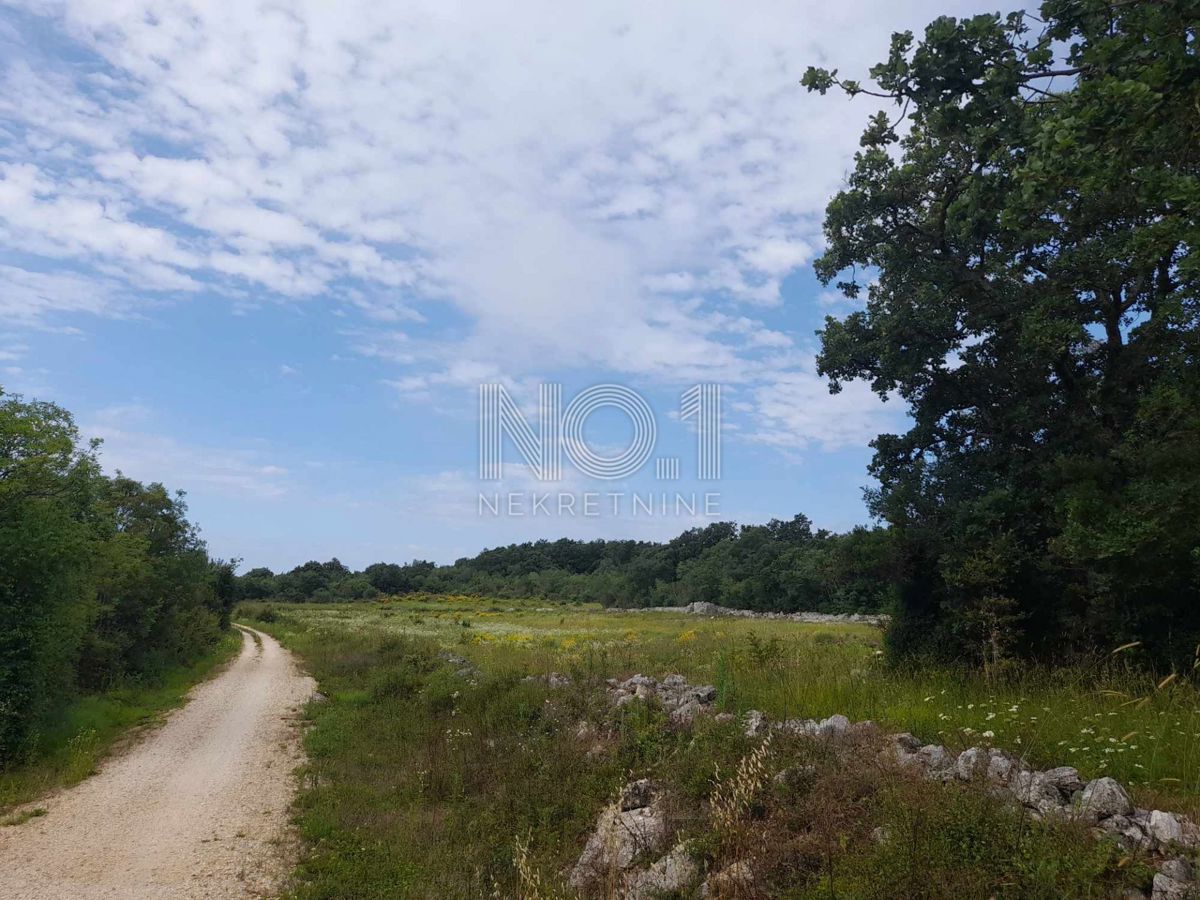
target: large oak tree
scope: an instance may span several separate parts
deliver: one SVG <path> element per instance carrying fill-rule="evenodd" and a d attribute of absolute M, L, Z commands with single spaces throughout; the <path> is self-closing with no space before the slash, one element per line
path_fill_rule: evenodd
<path fill-rule="evenodd" d="M 805 86 L 887 98 L 889 109 L 870 119 L 848 185 L 829 204 L 825 226 L 829 247 L 816 265 L 819 276 L 865 304 L 847 317 L 825 322 L 819 366 L 835 391 L 848 379 L 867 379 L 878 393 L 907 403 L 912 426 L 904 435 L 883 434 L 875 442 L 873 508 L 895 529 L 908 562 L 903 609 L 892 636 L 894 649 L 974 654 L 991 663 L 1012 652 L 1055 653 L 1069 646 L 1109 647 L 1138 638 L 1164 655 L 1191 659 L 1200 627 L 1200 380 L 1197 372 L 1200 180 L 1200 3 L 1195 0 L 1047 0 L 1039 13 L 936 20 L 916 43 L 911 33 L 894 35 L 889 59 L 871 70 L 872 86 L 840 78 L 836 71 L 809 69 Z"/>

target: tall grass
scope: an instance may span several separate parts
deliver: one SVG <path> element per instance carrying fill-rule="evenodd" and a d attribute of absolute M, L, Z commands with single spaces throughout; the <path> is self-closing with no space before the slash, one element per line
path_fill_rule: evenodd
<path fill-rule="evenodd" d="M 896 670 L 883 663 L 880 630 L 862 625 L 807 625 L 775 620 L 709 619 L 665 613 L 608 612 L 594 606 L 451 597 L 350 605 L 281 607 L 299 628 L 428 637 L 493 671 L 521 674 L 558 670 L 586 677 L 682 672 L 692 680 L 717 684 L 722 708 L 736 712 L 756 707 L 774 717 L 824 717 L 838 712 L 856 720 L 868 719 L 955 748 L 989 743 L 1024 755 L 1035 765 L 1074 765 L 1087 777 L 1110 775 L 1131 786 L 1141 802 L 1200 813 L 1200 691 L 1183 673 L 1159 687 L 1165 676 L 1138 666 L 1137 647 L 1060 667 L 1023 666 L 991 680 L 974 671 L 927 665 Z"/>
<path fill-rule="evenodd" d="M 732 710 L 754 705 L 778 715 L 847 714 L 903 717 L 911 700 L 918 726 L 949 731 L 922 692 L 931 684 L 956 684 L 953 673 L 887 672 L 875 655 L 878 633 L 862 628 L 815 628 L 775 622 L 705 621 L 674 615 L 621 615 L 583 609 L 456 599 L 339 607 L 277 607 L 265 627 L 299 653 L 329 699 L 310 706 L 309 756 L 297 815 L 306 848 L 294 892 L 295 898 L 569 897 L 566 876 L 605 804 L 632 778 L 649 777 L 668 787 L 670 825 L 708 872 L 749 861 L 755 872 L 754 897 L 1095 897 L 1149 882 L 1142 861 L 1094 840 L 1083 826 L 1034 822 L 1003 799 L 956 785 L 934 784 L 882 766 L 878 738 L 864 737 L 850 757 L 793 735 L 775 734 L 769 744 L 745 737 L 739 724 L 702 717 L 692 729 L 679 729 L 653 704 L 609 709 L 603 688 L 607 676 L 678 671 L 720 685 L 720 702 Z M 573 675 L 572 686 L 558 690 L 524 676 L 556 670 Z M 471 657 L 482 669 L 474 679 L 455 674 L 460 664 L 440 658 L 447 651 Z M 1031 683 L 975 686 L 995 692 L 1033 690 Z M 1087 702 L 1102 702 L 1077 684 Z"/>

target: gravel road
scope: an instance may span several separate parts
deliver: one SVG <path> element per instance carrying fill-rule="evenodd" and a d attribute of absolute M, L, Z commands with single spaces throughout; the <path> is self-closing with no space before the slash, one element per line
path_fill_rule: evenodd
<path fill-rule="evenodd" d="M 299 673 L 289 654 L 272 637 L 245 629 L 240 657 L 217 676 L 194 689 L 187 704 L 125 753 L 110 759 L 96 776 L 36 804 L 48 813 L 19 825 L 0 828 L 0 898 L 7 900 L 67 900 L 71 898 L 241 898 L 273 895 L 287 875 L 291 862 L 288 812 L 294 789 L 293 769 L 302 761 L 296 717 L 315 687 L 311 679 Z"/>

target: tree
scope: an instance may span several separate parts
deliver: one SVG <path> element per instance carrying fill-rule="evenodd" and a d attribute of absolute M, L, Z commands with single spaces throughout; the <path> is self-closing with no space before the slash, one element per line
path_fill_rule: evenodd
<path fill-rule="evenodd" d="M 892 647 L 969 653 L 1050 652 L 1065 643 L 1112 646 L 1126 639 L 1144 638 L 1166 655 L 1188 655 L 1200 628 L 1197 569 L 1200 382 L 1197 378 L 1200 176 L 1200 59 L 1197 55 L 1198 0 L 1131 3 L 1096 0 L 1046 0 L 1039 21 L 1022 13 L 935 20 L 915 47 L 912 33 L 894 35 L 889 59 L 871 70 L 877 91 L 818 68 L 807 71 L 803 84 L 822 93 L 835 86 L 892 100 L 901 113 L 894 119 L 882 112 L 870 119 L 847 187 L 830 202 L 824 224 L 829 247 L 816 264 L 820 278 L 866 304 L 842 320 L 826 319 L 818 366 L 836 392 L 847 379 L 868 379 L 879 396 L 903 399 L 914 421 L 907 434 L 878 436 L 871 471 L 881 482 L 871 508 L 896 529 L 908 578 Z"/>
<path fill-rule="evenodd" d="M 0 394 L 0 767 L 21 753 L 36 720 L 70 693 L 78 645 L 94 614 L 89 567 L 90 510 L 97 471 L 94 445 L 80 446 L 77 430 L 69 413 L 50 403 L 24 402 L 19 396 Z"/>
<path fill-rule="evenodd" d="M 192 660 L 211 644 L 232 609 L 233 565 L 209 560 L 196 528 L 187 519 L 182 494 L 171 494 L 160 484 L 145 485 L 120 475 L 110 479 L 101 474 L 96 457 L 98 442 L 82 443 L 70 414 L 54 405 L 0 393 L 0 769 L 29 750 L 39 727 L 59 712 L 77 691 L 96 691 L 121 678 L 151 674 L 171 665 Z"/>

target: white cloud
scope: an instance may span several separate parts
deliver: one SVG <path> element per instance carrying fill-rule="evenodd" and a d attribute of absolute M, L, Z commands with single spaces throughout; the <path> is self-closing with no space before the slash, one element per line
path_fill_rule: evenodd
<path fill-rule="evenodd" d="M 775 381 L 753 389 L 754 416 L 760 425 L 750 439 L 788 451 L 800 451 L 816 445 L 826 451 L 853 446 L 863 447 L 878 434 L 899 428 L 903 412 L 897 403 L 883 405 L 864 382 L 847 383 L 839 394 L 830 394 L 826 382 L 815 370 L 815 364 L 810 358 L 806 363 L 780 375 Z"/>
<path fill-rule="evenodd" d="M 0 162 L 0 237 L 10 249 L 73 262 L 82 272 L 53 277 L 6 268 L 0 316 L 27 324 L 76 313 L 127 314 L 152 291 L 223 290 L 243 301 L 326 298 L 372 322 L 406 326 L 402 334 L 350 340 L 409 369 L 393 380 L 401 391 L 429 391 L 486 370 L 517 378 L 555 370 L 592 368 L 678 383 L 703 379 L 793 386 L 810 376 L 777 376 L 790 339 L 754 318 L 778 301 L 781 279 L 807 263 L 818 245 L 822 207 L 843 176 L 870 103 L 807 95 L 797 83 L 806 65 L 834 58 L 844 71 L 861 71 L 884 55 L 890 30 L 921 25 L 947 5 L 911 0 L 846 4 L 768 0 L 749 10 L 720 0 L 563 5 L 543 0 L 504 4 L 269 2 L 265 0 L 29 0 L 28 7 L 95 57 L 58 63 L 9 34 L 0 84 L 0 114 L 14 124 Z M 453 335 L 418 330 L 442 303 L 465 324 Z M 839 403 L 866 408 L 871 397 L 848 392 Z"/>
<path fill-rule="evenodd" d="M 128 476 L 143 481 L 159 481 L 172 489 L 181 488 L 237 499 L 249 497 L 272 499 L 282 497 L 288 490 L 288 470 L 266 458 L 261 449 L 194 446 L 147 429 L 153 422 L 152 410 L 136 403 L 101 409 L 80 425 L 80 432 L 90 438 L 99 438 L 103 441 L 100 456 L 104 468 L 110 472 L 119 470 Z"/>

